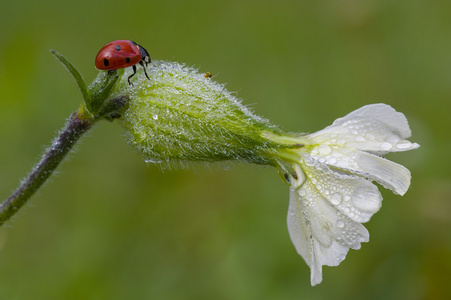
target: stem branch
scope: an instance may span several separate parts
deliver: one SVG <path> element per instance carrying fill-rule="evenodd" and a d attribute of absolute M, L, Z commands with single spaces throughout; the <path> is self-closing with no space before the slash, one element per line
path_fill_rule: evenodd
<path fill-rule="evenodd" d="M 78 139 L 86 132 L 90 129 L 95 121 L 95 119 L 85 114 L 82 109 L 73 113 L 68 120 L 64 129 L 55 139 L 37 166 L 33 170 L 28 177 L 10 197 L 0 205 L 0 226 L 10 219 L 16 213 L 50 176 L 71 149 Z"/>

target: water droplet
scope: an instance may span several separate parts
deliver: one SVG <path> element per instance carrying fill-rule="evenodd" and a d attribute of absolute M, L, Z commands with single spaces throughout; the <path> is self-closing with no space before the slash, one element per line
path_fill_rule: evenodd
<path fill-rule="evenodd" d="M 344 226 L 344 222 L 340 220 L 337 221 L 337 226 L 341 228 L 345 227 Z"/>
<path fill-rule="evenodd" d="M 339 194 L 333 194 L 330 198 L 330 202 L 334 205 L 338 205 L 340 204 L 342 200 L 342 196 Z"/>
<path fill-rule="evenodd" d="M 327 155 L 331 153 L 331 149 L 330 147 L 326 145 L 321 145 L 323 146 L 318 147 L 318 150 L 321 155 Z"/>
<path fill-rule="evenodd" d="M 386 151 L 390 150 L 392 147 L 392 145 L 391 144 L 387 142 L 383 142 L 381 145 L 381 148 Z"/>
<path fill-rule="evenodd" d="M 309 158 L 311 157 L 306 157 L 304 161 L 307 166 L 314 166 L 314 163 L 313 159 Z"/>
<path fill-rule="evenodd" d="M 158 120 L 158 115 L 153 115 L 153 119 L 156 120 Z"/>
<path fill-rule="evenodd" d="M 337 162 L 336 158 L 332 157 L 328 159 L 327 162 L 329 164 L 335 164 Z"/>
<path fill-rule="evenodd" d="M 343 146 L 346 142 L 344 139 L 339 139 L 337 142 L 337 143 L 339 146 Z"/>
<path fill-rule="evenodd" d="M 365 138 L 361 136 L 357 136 L 356 139 L 356 141 L 361 142 L 366 141 L 366 139 Z"/>
<path fill-rule="evenodd" d="M 371 134 L 366 134 L 366 138 L 371 141 L 375 139 L 375 136 Z"/>

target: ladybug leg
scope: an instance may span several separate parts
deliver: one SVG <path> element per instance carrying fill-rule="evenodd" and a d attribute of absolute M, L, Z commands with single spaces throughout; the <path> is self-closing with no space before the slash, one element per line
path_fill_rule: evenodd
<path fill-rule="evenodd" d="M 133 86 L 133 82 L 132 84 L 130 80 L 136 73 L 137 69 L 136 70 L 136 65 L 134 65 L 132 66 L 134 73 L 128 77 L 128 81 L 129 85 Z"/>
<path fill-rule="evenodd" d="M 145 75 L 146 76 L 149 81 L 150 79 L 146 71 L 146 69 L 144 65 L 144 62 L 141 60 L 139 63 L 143 68 Z M 147 67 L 147 62 L 145 62 L 146 64 Z"/>

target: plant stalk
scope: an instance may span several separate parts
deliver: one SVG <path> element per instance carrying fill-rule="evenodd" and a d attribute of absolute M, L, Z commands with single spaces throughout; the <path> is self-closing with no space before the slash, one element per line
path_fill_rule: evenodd
<path fill-rule="evenodd" d="M 6 200 L 0 205 L 0 227 L 13 216 L 41 186 L 49 177 L 72 148 L 79 138 L 92 127 L 96 119 L 89 115 L 83 108 L 73 113 L 68 120 L 65 127 L 54 140 L 51 146 L 46 152 L 42 159 L 25 180 L 21 184 L 15 192 Z"/>

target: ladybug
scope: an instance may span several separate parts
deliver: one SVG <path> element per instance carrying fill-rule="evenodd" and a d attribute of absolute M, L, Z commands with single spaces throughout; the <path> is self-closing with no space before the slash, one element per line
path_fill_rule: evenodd
<path fill-rule="evenodd" d="M 133 85 L 130 80 L 136 73 L 136 64 L 140 64 L 143 68 L 146 77 L 150 80 L 149 76 L 147 74 L 145 66 L 152 62 L 149 54 L 145 48 L 130 40 L 117 40 L 109 43 L 102 47 L 98 53 L 95 60 L 95 67 L 100 70 L 114 70 L 129 67 L 133 67 L 134 73 L 128 77 L 128 84 Z"/>

